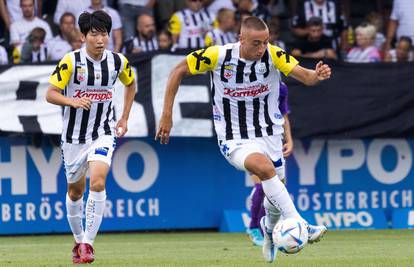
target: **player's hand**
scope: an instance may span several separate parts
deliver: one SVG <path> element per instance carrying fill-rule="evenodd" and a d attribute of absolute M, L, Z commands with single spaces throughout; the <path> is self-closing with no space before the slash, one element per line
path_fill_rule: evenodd
<path fill-rule="evenodd" d="M 122 137 L 127 133 L 128 129 L 127 124 L 127 120 L 123 118 L 121 118 L 117 123 L 115 129 L 115 130 L 117 137 Z"/>
<path fill-rule="evenodd" d="M 169 140 L 169 137 L 172 126 L 172 117 L 167 115 L 162 115 L 157 133 L 156 132 L 155 140 L 160 139 L 160 143 L 163 144 L 168 144 Z"/>
<path fill-rule="evenodd" d="M 319 61 L 316 66 L 315 69 L 316 74 L 319 81 L 322 81 L 330 78 L 331 74 L 331 68 L 326 64 L 325 64 L 321 61 Z"/>
<path fill-rule="evenodd" d="M 292 154 L 293 150 L 293 142 L 290 141 L 289 143 L 289 141 L 287 142 L 283 145 L 283 157 L 286 158 Z"/>
<path fill-rule="evenodd" d="M 71 105 L 72 107 L 77 109 L 78 108 L 82 108 L 86 110 L 90 110 L 92 102 L 89 98 L 85 97 L 81 97 L 83 98 L 76 99 L 72 98 L 71 101 L 72 99 Z"/>

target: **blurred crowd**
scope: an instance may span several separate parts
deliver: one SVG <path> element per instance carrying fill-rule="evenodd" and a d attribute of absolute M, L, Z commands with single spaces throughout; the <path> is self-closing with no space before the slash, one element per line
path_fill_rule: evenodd
<path fill-rule="evenodd" d="M 113 25 L 108 49 L 127 54 L 135 54 L 158 50 L 171 51 L 202 48 L 214 45 L 221 45 L 237 41 L 240 23 L 245 17 L 253 15 L 261 18 L 268 24 L 270 35 L 269 42 L 289 51 L 292 55 L 300 57 L 337 59 L 352 62 L 402 62 L 413 61 L 414 21 L 414 0 L 269 0 L 37 0 L 0 0 L 1 23 L 0 28 L 0 64 L 34 63 L 59 60 L 68 52 L 82 47 L 82 36 L 77 26 L 77 19 L 83 11 L 105 10 L 112 18 Z"/>

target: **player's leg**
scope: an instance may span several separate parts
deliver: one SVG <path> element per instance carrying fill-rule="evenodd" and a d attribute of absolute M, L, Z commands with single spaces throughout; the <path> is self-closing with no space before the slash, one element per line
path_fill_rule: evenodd
<path fill-rule="evenodd" d="M 75 240 L 75 244 L 72 250 L 72 259 L 73 263 L 80 263 L 80 257 L 78 251 L 79 244 L 83 241 L 84 234 L 83 221 L 83 211 L 84 209 L 83 196 L 85 189 L 85 175 L 87 168 L 87 148 L 85 145 L 81 145 L 66 143 L 62 143 L 62 157 L 68 186 L 67 187 L 67 191 L 65 204 L 66 204 L 67 219 Z"/>
<path fill-rule="evenodd" d="M 85 189 L 85 177 L 84 175 L 76 182 L 68 184 L 68 191 L 66 197 L 66 203 L 67 219 L 75 240 L 75 244 L 72 250 L 72 259 L 73 263 L 80 263 L 80 258 L 78 250 L 80 243 L 82 243 L 84 235 L 84 231 L 82 219 L 84 205 L 83 200 L 83 196 Z"/>
<path fill-rule="evenodd" d="M 268 199 L 277 209 L 281 211 L 282 215 L 287 218 L 292 217 L 303 221 L 302 217 L 298 213 L 288 192 L 284 184 L 280 180 L 276 173 L 273 163 L 265 154 L 256 152 L 248 155 L 245 160 L 244 163 L 246 169 L 259 177 L 262 183 L 263 189 Z"/>
<path fill-rule="evenodd" d="M 260 180 L 257 176 L 251 174 L 251 179 L 254 181 L 255 185 L 252 191 L 251 198 L 251 204 L 250 209 L 251 215 L 251 219 L 247 233 L 252 241 L 254 245 L 261 246 L 263 245 L 263 237 L 259 229 L 260 218 L 264 215 L 260 214 L 263 210 L 263 204 L 264 194 L 263 189 L 261 185 Z"/>
<path fill-rule="evenodd" d="M 104 211 L 105 207 L 106 196 L 106 192 L 105 187 L 106 177 L 109 171 L 109 165 L 101 161 L 89 161 L 90 183 L 90 189 L 88 197 L 85 208 L 85 233 L 82 244 L 80 246 L 79 251 L 82 263 L 89 263 L 94 261 L 94 255 L 93 244 L 98 231 L 101 224 Z"/>
<path fill-rule="evenodd" d="M 113 136 L 101 136 L 94 142 L 89 151 L 88 156 L 90 179 L 90 189 L 87 202 L 86 201 L 85 214 L 86 219 L 85 226 L 85 233 L 83 241 L 79 249 L 82 263 L 91 263 L 94 259 L 94 251 L 92 247 L 102 221 L 102 219 L 105 207 L 106 195 L 106 178 L 109 171 L 112 159 L 112 155 L 115 147 L 115 140 Z"/>

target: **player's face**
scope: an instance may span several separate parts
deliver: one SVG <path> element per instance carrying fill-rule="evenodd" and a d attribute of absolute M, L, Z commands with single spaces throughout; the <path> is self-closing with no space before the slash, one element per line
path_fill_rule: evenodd
<path fill-rule="evenodd" d="M 267 29 L 259 31 L 257 30 L 247 29 L 249 30 L 242 30 L 240 37 L 241 48 L 243 52 L 245 59 L 255 61 L 261 59 L 267 48 L 269 40 L 269 33 Z"/>
<path fill-rule="evenodd" d="M 21 2 L 21 6 L 23 17 L 28 18 L 30 18 L 34 16 L 34 5 L 33 0 L 22 0 Z"/>
<path fill-rule="evenodd" d="M 99 55 L 103 54 L 104 51 L 108 44 L 109 40 L 109 34 L 106 32 L 101 32 L 94 29 L 93 29 L 88 32 L 86 36 L 85 35 L 86 48 L 88 52 L 96 56 Z"/>

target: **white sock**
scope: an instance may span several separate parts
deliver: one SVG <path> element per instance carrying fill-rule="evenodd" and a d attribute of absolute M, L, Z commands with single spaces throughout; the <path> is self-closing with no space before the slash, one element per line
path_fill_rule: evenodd
<path fill-rule="evenodd" d="M 76 201 L 72 201 L 67 193 L 66 198 L 66 202 L 67 218 L 76 243 L 82 243 L 84 235 L 83 222 L 82 223 L 83 209 L 83 197 Z"/>
<path fill-rule="evenodd" d="M 265 210 L 266 214 L 265 225 L 268 230 L 273 230 L 278 221 L 281 219 L 281 212 L 275 206 L 271 204 L 267 198 L 266 196 L 263 203 Z"/>
<path fill-rule="evenodd" d="M 90 191 L 89 194 L 85 209 L 86 220 L 85 225 L 85 234 L 83 239 L 83 243 L 87 243 L 92 245 L 99 229 L 101 223 L 104 210 L 105 206 L 106 194 L 106 190 L 99 192 Z"/>
<path fill-rule="evenodd" d="M 284 218 L 295 218 L 304 221 L 304 220 L 299 214 L 296 209 L 292 200 L 285 186 L 279 179 L 277 175 L 270 179 L 263 181 L 262 182 L 263 189 L 267 198 L 270 202 L 272 204 L 276 207 L 276 209 L 280 210 L 281 214 Z"/>

